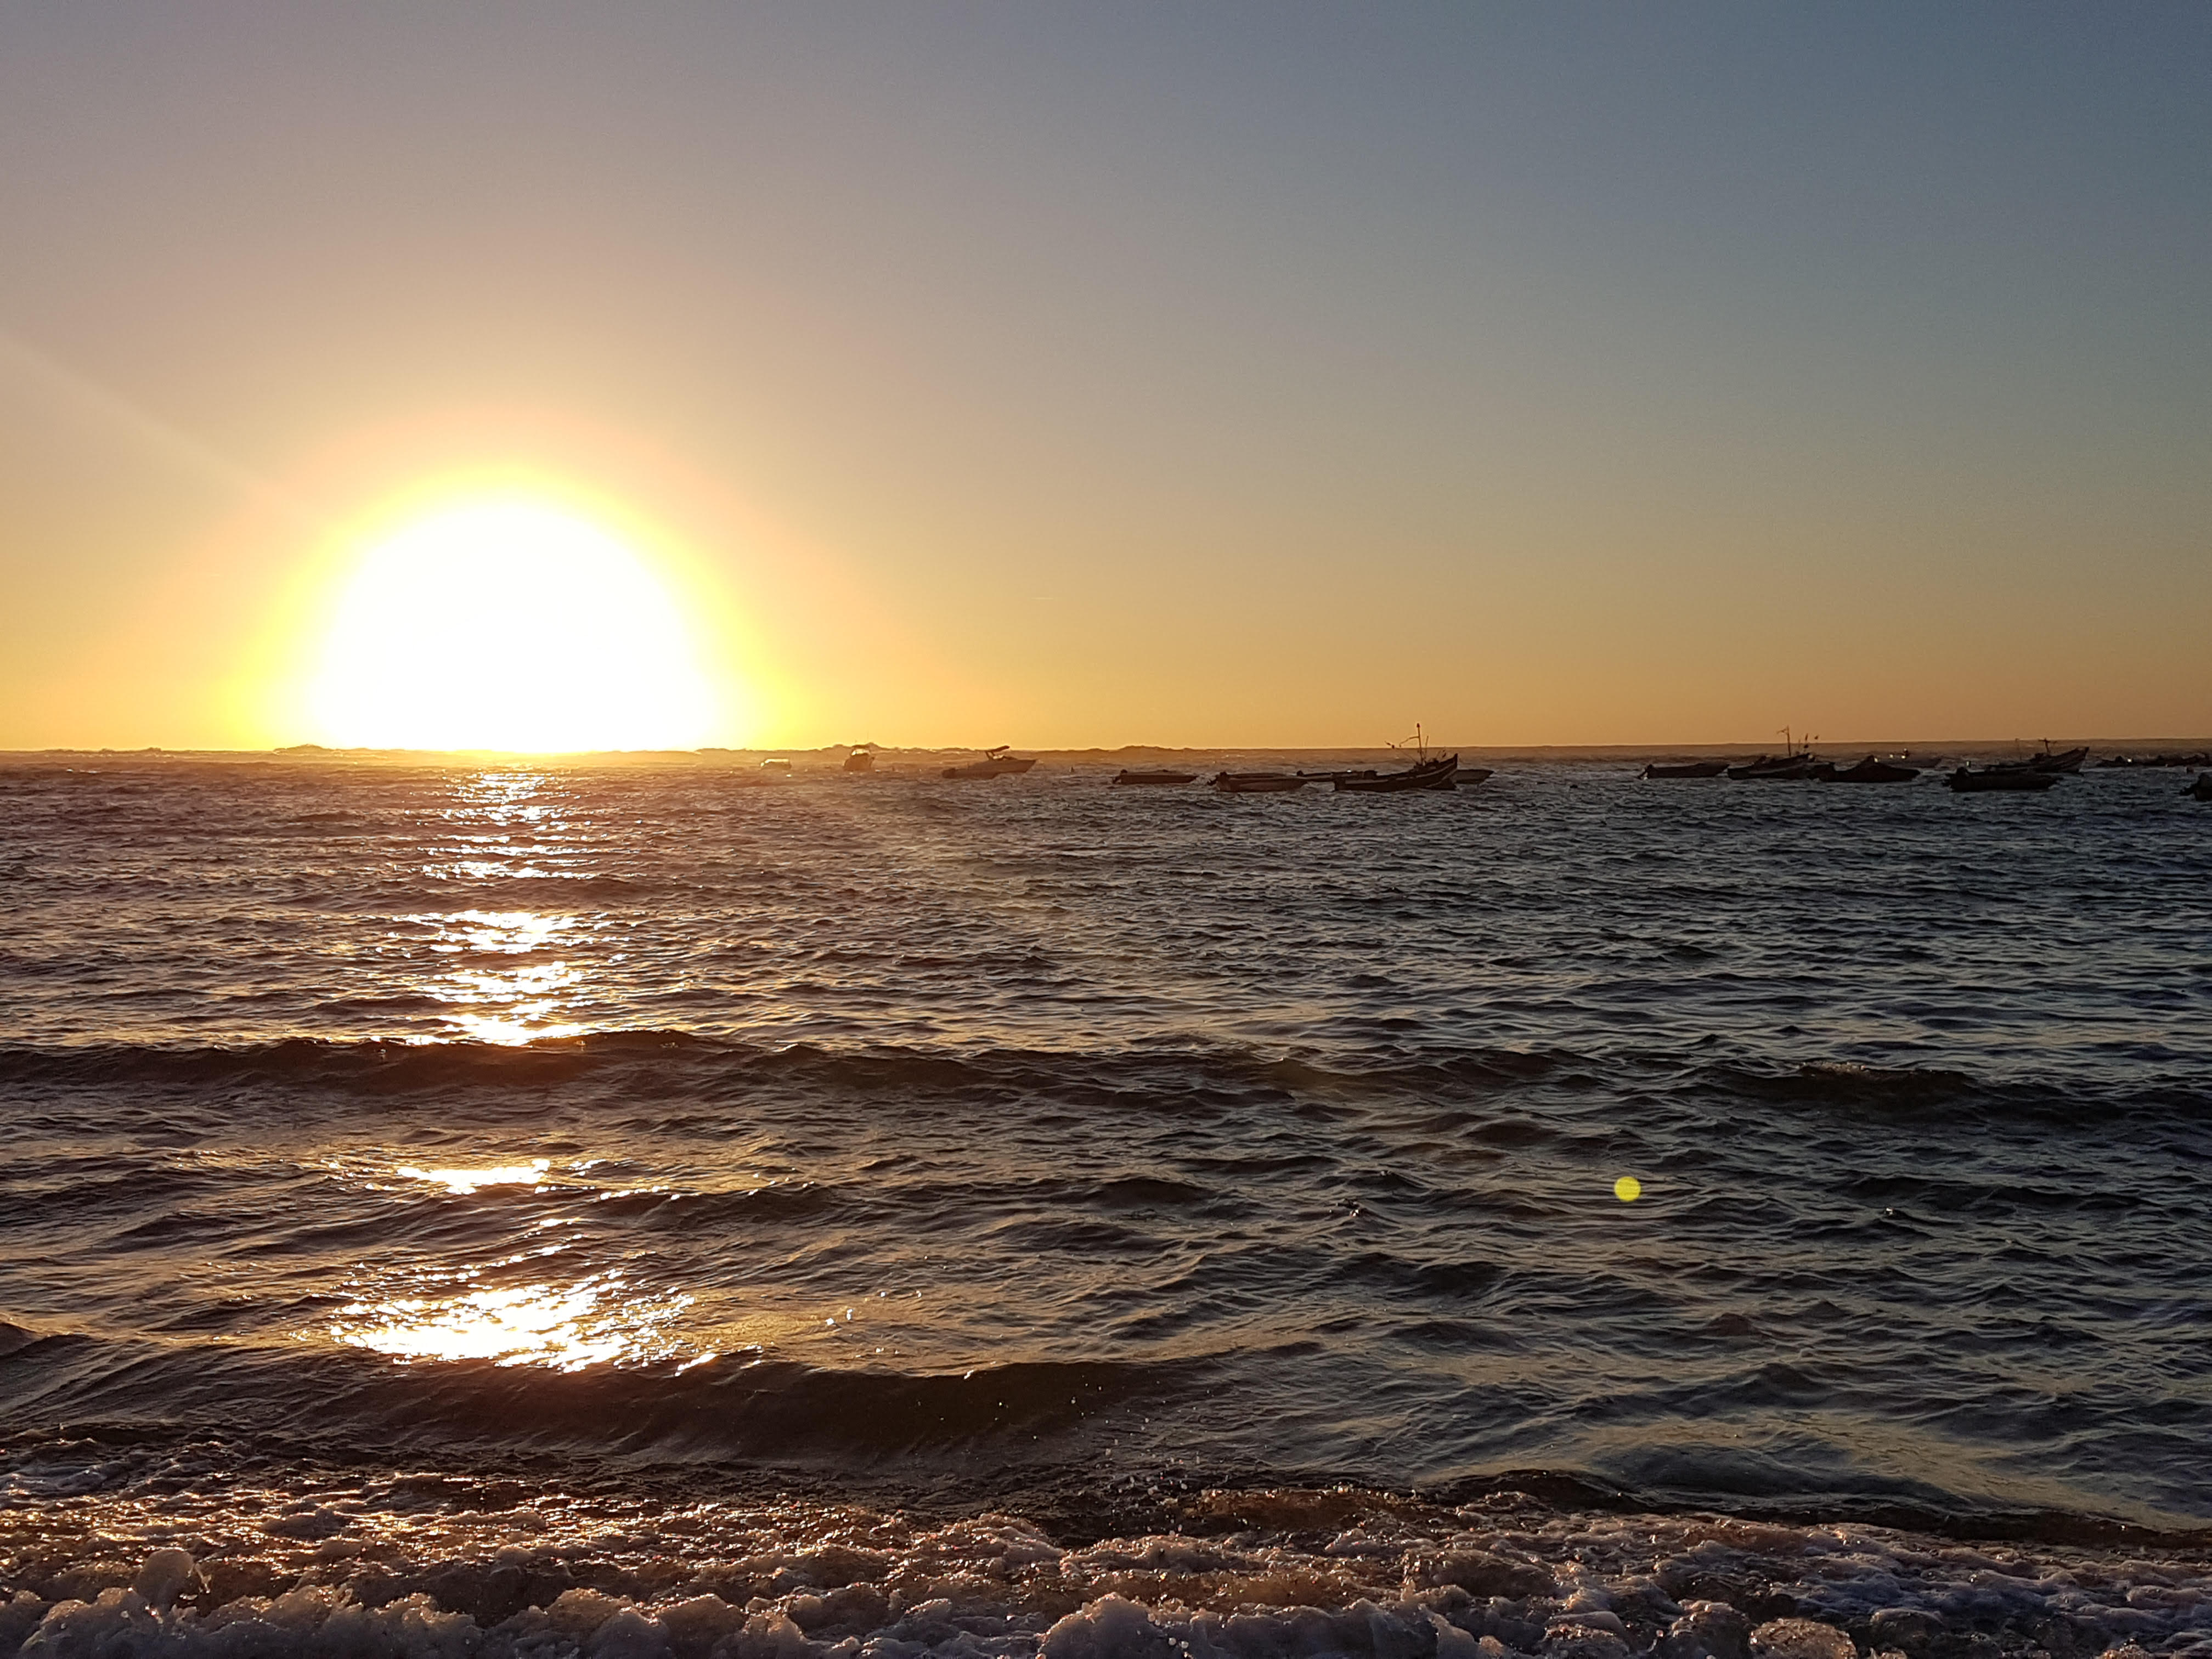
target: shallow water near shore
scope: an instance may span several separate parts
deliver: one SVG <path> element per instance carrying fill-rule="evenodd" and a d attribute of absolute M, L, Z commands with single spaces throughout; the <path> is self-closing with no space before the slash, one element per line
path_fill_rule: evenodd
<path fill-rule="evenodd" d="M 793 1654 L 851 1640 L 1062 1653 L 1266 1648 L 1457 1656 L 1457 1644 L 1716 1656 L 1801 1615 L 1911 1653 L 1977 1632 L 2011 1651 L 2212 1645 L 2199 1530 L 2212 1522 L 2212 1304 L 2203 1218 L 2212 1207 L 2212 819 L 2163 774 L 2086 775 L 2039 797 L 1635 780 L 1625 764 L 1510 765 L 1480 787 L 1425 797 L 1114 791 L 1097 768 L 975 783 L 823 773 L 762 787 L 726 768 L 418 768 L 107 759 L 15 763 L 0 781 L 0 1094 L 12 1155 L 0 1175 L 0 1592 L 20 1591 L 7 1643 L 609 1650 Z M 1294 1608 L 1358 1619 L 1296 1636 Z"/>

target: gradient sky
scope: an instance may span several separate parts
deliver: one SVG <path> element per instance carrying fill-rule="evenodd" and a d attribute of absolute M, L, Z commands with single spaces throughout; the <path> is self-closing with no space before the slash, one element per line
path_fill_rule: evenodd
<path fill-rule="evenodd" d="M 1425 726 L 1461 743 L 1759 742 L 1784 723 L 1838 738 L 2212 733 L 2212 5 L 808 4 L 0 1 L 0 745 L 245 746 L 313 738 L 289 688 L 319 636 L 317 606 L 366 525 L 480 479 L 544 489 L 665 557 L 746 691 L 721 733 L 730 743 L 1370 744 Z"/>

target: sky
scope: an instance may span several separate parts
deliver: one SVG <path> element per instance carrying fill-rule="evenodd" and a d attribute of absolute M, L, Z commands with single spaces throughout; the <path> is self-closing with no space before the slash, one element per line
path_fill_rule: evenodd
<path fill-rule="evenodd" d="M 1995 4 L 790 3 L 0 1 L 0 747 L 256 747 L 343 737 L 315 693 L 364 559 L 428 515 L 493 497 L 561 512 L 634 550 L 683 615 L 713 702 L 684 740 L 742 744 L 1381 744 L 1414 727 L 1467 744 L 1761 743 L 1784 726 L 1841 738 L 2212 735 L 2212 6 Z M 439 651 L 505 631 L 515 674 L 636 676 L 637 641 L 542 635 L 426 580 L 374 615 L 447 614 Z"/>

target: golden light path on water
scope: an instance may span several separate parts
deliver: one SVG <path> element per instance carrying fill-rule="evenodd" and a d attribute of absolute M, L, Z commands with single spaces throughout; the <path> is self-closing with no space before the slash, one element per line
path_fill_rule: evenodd
<path fill-rule="evenodd" d="M 548 1270 L 565 1264 L 568 1252 L 556 1244 L 452 1272 L 420 1275 L 403 1285 L 376 1273 L 331 1319 L 326 1334 L 337 1343 L 406 1361 L 488 1359 L 503 1366 L 535 1365 L 567 1371 L 606 1363 L 637 1363 L 681 1357 L 696 1364 L 715 1356 L 679 1339 L 675 1327 L 696 1299 L 686 1294 L 640 1296 L 615 1268 L 565 1279 L 532 1275 L 521 1283 L 499 1283 L 519 1269 Z M 392 1172 L 404 1182 L 421 1183 L 444 1198 L 470 1198 L 506 1188 L 546 1192 L 551 1160 L 539 1159 L 479 1166 L 423 1167 L 403 1164 Z"/>
<path fill-rule="evenodd" d="M 561 951 L 582 939 L 586 924 L 578 916 L 518 908 L 416 915 L 404 919 L 429 932 L 425 949 L 434 957 L 531 958 L 501 966 L 471 960 L 425 978 L 424 991 L 455 1011 L 446 1017 L 458 1035 L 477 1041 L 514 1047 L 536 1040 L 580 1035 L 588 1025 L 563 1013 L 582 986 L 583 975 Z M 552 780 L 536 770 L 486 772 L 461 786 L 459 803 L 445 815 L 456 836 L 451 860 L 423 871 L 434 878 L 471 880 L 539 878 L 561 873 L 557 861 L 569 851 L 558 804 L 542 799 Z"/>
<path fill-rule="evenodd" d="M 568 1280 L 487 1285 L 480 1282 L 524 1263 L 512 1257 L 447 1274 L 443 1287 L 363 1293 L 337 1310 L 327 1333 L 337 1343 L 406 1361 L 481 1360 L 571 1371 L 602 1363 L 638 1363 L 684 1355 L 690 1364 L 714 1358 L 678 1341 L 672 1328 L 695 1299 L 685 1294 L 641 1297 L 626 1286 L 619 1271 L 602 1271 Z M 562 1016 L 584 977 L 569 961 L 558 956 L 494 967 L 473 961 L 424 976 L 423 991 L 447 1006 L 446 1023 L 471 1040 L 509 1046 L 580 1034 L 587 1024 Z M 557 807 L 538 798 L 551 781 L 541 772 L 517 770 L 483 774 L 462 785 L 460 804 L 446 815 L 459 839 L 451 862 L 425 870 L 432 877 L 540 877 L 551 873 L 541 861 L 559 853 L 562 825 Z M 519 908 L 416 914 L 402 919 L 429 933 L 420 947 L 434 958 L 543 957 L 581 937 L 580 918 Z M 552 1161 L 536 1158 L 485 1165 L 398 1165 L 396 1176 L 461 1199 L 501 1188 L 545 1190 Z M 535 1254 L 550 1267 L 562 1247 L 551 1245 Z"/>

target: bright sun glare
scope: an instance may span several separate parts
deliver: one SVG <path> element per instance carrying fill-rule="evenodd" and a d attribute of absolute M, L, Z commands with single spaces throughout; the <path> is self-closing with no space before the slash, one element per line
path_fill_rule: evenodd
<path fill-rule="evenodd" d="M 344 746 L 491 750 L 526 752 L 696 747 L 710 738 L 715 700 L 697 661 L 691 630 L 669 590 L 635 552 L 594 525 L 558 508 L 528 501 L 494 500 L 460 504 L 418 520 L 368 549 L 343 584 L 313 693 L 316 714 L 326 740 Z"/>

